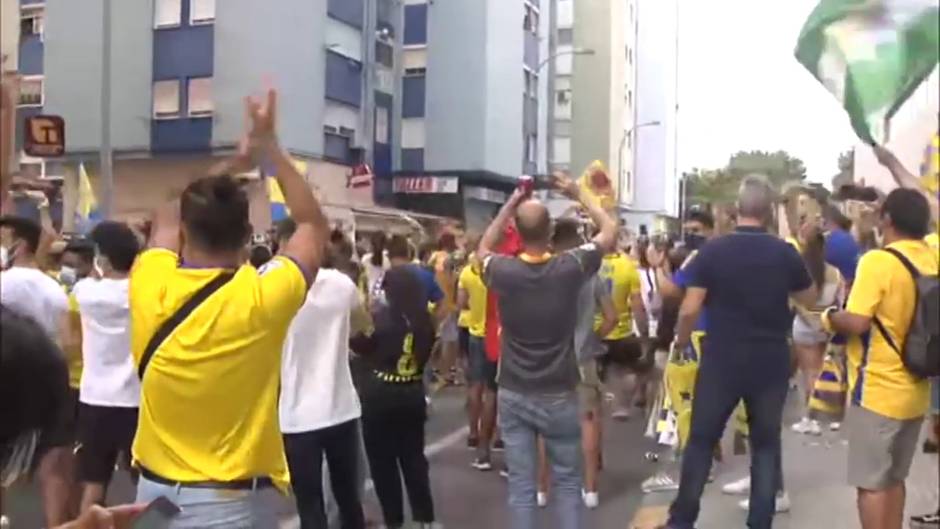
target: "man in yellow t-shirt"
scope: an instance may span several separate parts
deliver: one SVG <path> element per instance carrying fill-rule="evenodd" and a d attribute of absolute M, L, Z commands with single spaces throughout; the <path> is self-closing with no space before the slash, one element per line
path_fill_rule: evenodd
<path fill-rule="evenodd" d="M 475 256 L 471 255 L 458 278 L 458 307 L 467 312 L 466 320 L 469 337 L 468 346 L 468 357 L 466 377 L 468 384 L 468 416 L 470 427 L 468 447 L 477 450 L 477 458 L 473 466 L 479 470 L 491 470 L 490 449 L 496 423 L 496 385 L 497 363 L 490 360 L 486 354 L 484 344 L 486 323 L 487 289 L 480 274 L 480 265 Z"/>
<path fill-rule="evenodd" d="M 259 270 L 244 262 L 241 255 L 250 235 L 248 197 L 236 180 L 228 176 L 210 176 L 189 184 L 178 202 L 160 209 L 155 220 L 148 249 L 140 255 L 130 274 L 131 349 L 142 376 L 138 430 L 131 452 L 141 475 L 136 500 L 144 504 L 164 495 L 183 509 L 173 522 L 173 527 L 208 527 L 224 518 L 229 526 L 260 528 L 277 527 L 278 520 L 257 495 L 270 494 L 272 485 L 285 491 L 289 478 L 278 420 L 278 393 L 283 339 L 294 316 L 302 305 L 325 252 L 329 229 L 322 209 L 288 155 L 278 147 L 274 127 L 277 95 L 271 90 L 264 105 L 253 98 L 245 102 L 252 127 L 242 144 L 251 149 L 219 170 L 223 175 L 252 169 L 250 160 L 263 160 L 273 168 L 297 227 L 280 254 Z M 205 297 L 187 316 L 177 317 L 182 306 L 201 290 Z M 173 320 L 181 320 L 167 334 L 164 325 Z M 219 288 L 206 295 L 204 289 L 210 282 Z M 157 344 L 155 350 L 147 346 L 152 340 Z"/>
<path fill-rule="evenodd" d="M 922 420 L 928 409 L 928 381 L 913 376 L 905 367 L 897 347 L 903 347 L 917 302 L 914 280 L 900 258 L 887 251 L 867 252 L 860 260 L 855 281 L 845 311 L 828 310 L 822 320 L 830 329 L 851 336 L 847 347 L 850 381 L 850 404 L 845 421 L 849 442 L 848 479 L 858 490 L 859 514 L 863 527 L 901 527 L 905 500 L 904 482 L 908 474 L 917 445 Z M 930 215 L 926 199 L 917 190 L 896 189 L 887 196 L 881 210 L 881 221 L 886 250 L 898 252 L 924 275 L 937 275 L 938 257 L 923 240 L 927 232 Z"/>
<path fill-rule="evenodd" d="M 637 379 L 648 373 L 650 367 L 643 357 L 643 347 L 634 337 L 633 321 L 637 324 L 639 336 L 644 340 L 648 338 L 648 319 L 642 297 L 639 273 L 634 262 L 621 252 L 605 255 L 600 269 L 599 275 L 612 301 L 618 318 L 615 328 L 603 339 L 609 352 L 599 360 L 605 376 L 612 365 L 627 370 L 627 384 L 619 407 L 613 414 L 615 419 L 626 420 L 631 416 L 630 410 L 637 390 L 643 386 L 642 381 Z M 601 327 L 604 316 L 597 314 L 595 320 L 595 330 Z"/>

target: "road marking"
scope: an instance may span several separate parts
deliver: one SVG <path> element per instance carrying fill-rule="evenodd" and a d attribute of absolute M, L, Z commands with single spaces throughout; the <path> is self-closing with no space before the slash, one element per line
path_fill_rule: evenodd
<path fill-rule="evenodd" d="M 458 442 L 469 434 L 469 426 L 463 426 L 440 439 L 426 446 L 424 453 L 426 457 L 431 457 L 442 451 L 452 445 Z"/>

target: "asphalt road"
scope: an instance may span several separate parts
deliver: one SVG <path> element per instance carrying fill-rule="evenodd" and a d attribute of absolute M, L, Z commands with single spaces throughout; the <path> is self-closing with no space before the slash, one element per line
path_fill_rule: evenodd
<path fill-rule="evenodd" d="M 482 473 L 469 467 L 473 454 L 465 448 L 465 424 L 462 395 L 459 389 L 448 389 L 436 397 L 428 427 L 428 447 L 435 504 L 439 519 L 445 529 L 499 529 L 507 527 L 506 484 L 497 472 Z M 855 511 L 854 491 L 844 484 L 846 447 L 839 433 L 827 432 L 821 437 L 800 436 L 784 431 L 784 469 L 787 487 L 793 503 L 792 512 L 776 517 L 775 529 L 857 529 L 859 525 Z M 601 506 L 589 514 L 589 529 L 633 529 L 634 521 L 645 516 L 661 518 L 672 496 L 668 493 L 644 495 L 639 491 L 642 481 L 661 467 L 672 469 L 671 463 L 650 463 L 643 456 L 653 445 L 641 436 L 642 420 L 636 419 L 625 423 L 607 421 L 604 434 L 605 468 L 601 481 Z M 717 482 L 706 488 L 699 529 L 732 529 L 745 527 L 746 513 L 737 507 L 738 498 L 721 495 L 720 485 L 746 475 L 748 464 L 747 456 L 733 456 L 717 467 Z M 908 514 L 921 513 L 936 508 L 938 500 L 938 457 L 918 454 L 908 484 Z M 14 529 L 41 529 L 40 505 L 34 485 L 20 484 L 4 494 L 4 508 L 11 517 Z M 110 491 L 109 501 L 113 503 L 132 501 L 133 490 L 127 475 L 118 475 Z M 299 527 L 290 502 L 286 500 L 281 507 L 284 513 L 282 529 Z M 366 502 L 367 513 L 372 520 L 379 520 L 376 500 L 370 495 Z M 553 529 L 550 506 L 543 513 L 540 528 Z"/>

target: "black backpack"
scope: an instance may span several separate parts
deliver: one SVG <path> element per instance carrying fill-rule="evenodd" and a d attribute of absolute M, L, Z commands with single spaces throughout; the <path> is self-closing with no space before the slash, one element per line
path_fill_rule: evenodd
<path fill-rule="evenodd" d="M 890 248 L 884 250 L 895 256 L 904 266 L 912 276 L 915 286 L 915 303 L 913 317 L 901 349 L 892 339 L 878 318 L 874 318 L 874 323 L 891 348 L 899 354 L 906 369 L 919 378 L 940 377 L 940 278 L 936 275 L 925 276 L 898 250 Z"/>

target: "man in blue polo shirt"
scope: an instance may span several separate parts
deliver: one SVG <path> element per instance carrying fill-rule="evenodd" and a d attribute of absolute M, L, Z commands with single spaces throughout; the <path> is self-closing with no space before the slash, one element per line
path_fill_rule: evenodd
<path fill-rule="evenodd" d="M 855 239 L 849 231 L 853 222 L 833 206 L 827 205 L 824 209 L 823 215 L 827 232 L 825 244 L 825 258 L 826 262 L 837 268 L 849 286 L 854 279 L 856 269 L 861 250 Z"/>
<path fill-rule="evenodd" d="M 773 210 L 773 192 L 764 177 L 750 176 L 742 183 L 738 201 L 738 224 L 735 232 L 711 241 L 702 248 L 688 267 L 689 284 L 680 312 L 677 330 L 677 346 L 686 347 L 703 306 L 708 309 L 708 339 L 704 343 L 693 403 L 691 432 L 682 463 L 679 493 L 670 511 L 669 529 L 692 529 L 698 516 L 701 496 L 708 478 L 713 450 L 739 400 L 743 399 L 746 404 L 752 449 L 752 484 L 748 528 L 753 529 L 770 529 L 773 519 L 779 474 L 777 463 L 780 450 L 781 417 L 788 388 L 790 356 L 787 338 L 793 321 L 788 302 L 791 296 L 802 305 L 812 305 L 816 298 L 815 288 L 800 256 L 792 246 L 767 232 L 764 227 Z"/>

